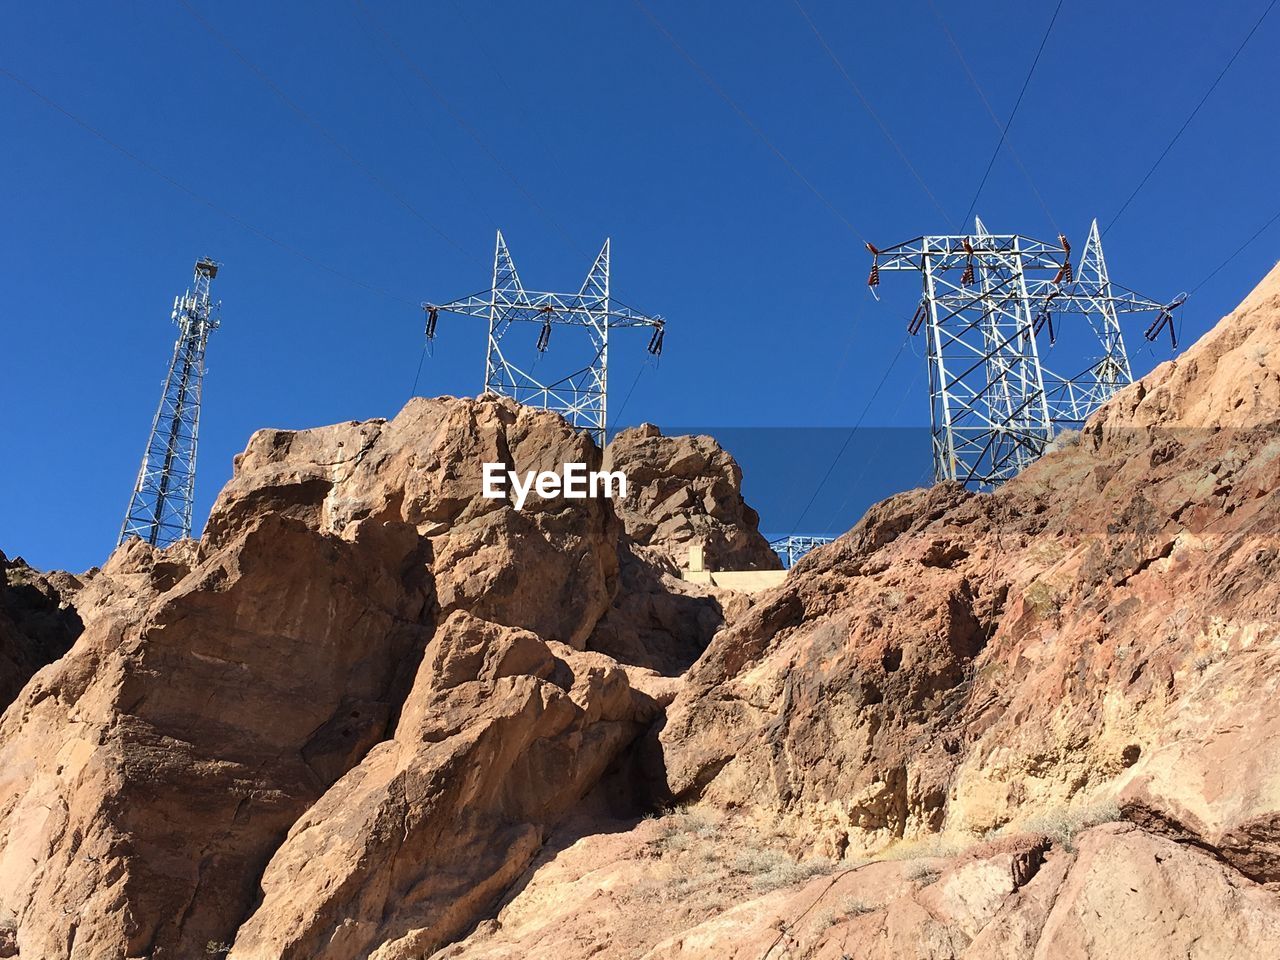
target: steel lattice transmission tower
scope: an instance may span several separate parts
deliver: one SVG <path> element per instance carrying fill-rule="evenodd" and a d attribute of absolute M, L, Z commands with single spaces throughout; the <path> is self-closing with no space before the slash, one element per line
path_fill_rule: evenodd
<path fill-rule="evenodd" d="M 1007 480 L 1040 456 L 1058 430 L 1077 426 L 1133 378 L 1119 322 L 1120 313 L 1156 313 L 1145 334 L 1152 341 L 1166 328 L 1175 337 L 1171 313 L 1186 297 L 1163 304 L 1114 283 L 1109 277 L 1096 220 L 1092 224 L 1078 270 L 1070 263 L 1071 245 L 1060 235 L 1057 245 L 1020 235 L 994 235 L 976 218 L 972 235 L 925 236 L 881 250 L 868 244 L 873 260 L 869 286 L 878 286 L 880 271 L 916 271 L 922 276 L 922 297 L 908 328 L 912 336 L 924 331 L 929 374 L 934 478 L 954 480 L 986 489 Z M 1061 375 L 1044 364 L 1039 337 L 1047 336 L 1049 350 L 1056 344 L 1062 317 L 1080 315 L 1088 320 L 1088 357 L 1081 372 Z"/>
<path fill-rule="evenodd" d="M 619 303 L 610 293 L 610 242 L 607 238 L 577 294 L 527 291 L 522 284 L 503 235 L 497 232 L 491 290 L 444 304 L 422 304 L 427 314 L 426 337 L 433 340 L 440 311 L 488 320 L 484 391 L 511 397 L 520 403 L 559 412 L 575 426 L 589 430 L 602 449 L 606 439 L 609 330 L 621 327 L 644 327 L 652 329 L 647 349 L 654 357 L 661 354 L 665 323 L 661 316 L 645 316 Z M 539 359 L 549 348 L 553 326 L 577 327 L 586 337 L 585 351 L 569 373 L 538 379 L 532 374 Z M 510 359 L 520 347 L 511 341 L 516 328 L 525 323 L 539 326 L 531 365 L 525 370 Z"/>
<path fill-rule="evenodd" d="M 117 545 L 136 535 L 151 544 L 162 547 L 191 536 L 198 432 L 208 334 L 219 326 L 220 303 L 211 302 L 210 288 L 220 265 L 207 257 L 195 263 L 192 289 L 175 298 L 172 317 L 178 328 L 178 336 L 142 462 Z"/>
<path fill-rule="evenodd" d="M 818 547 L 831 543 L 836 538 L 825 536 L 790 535 L 785 537 L 770 541 L 770 546 L 782 561 L 784 568 L 790 569 L 809 552 Z"/>

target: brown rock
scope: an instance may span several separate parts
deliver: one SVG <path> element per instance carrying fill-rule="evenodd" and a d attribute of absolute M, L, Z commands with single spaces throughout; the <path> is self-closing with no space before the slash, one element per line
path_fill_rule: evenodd
<path fill-rule="evenodd" d="M 709 436 L 664 437 L 652 423 L 621 431 L 610 443 L 605 455 L 611 469 L 623 471 L 628 478 L 628 497 L 616 505 L 629 539 L 659 559 L 670 574 L 687 567 L 689 545 L 703 544 L 709 569 L 726 570 L 781 569 L 781 561 L 758 530 L 758 514 L 741 498 L 742 473 L 736 461 Z"/>
<path fill-rule="evenodd" d="M 483 463 L 499 462 L 516 471 L 558 470 L 565 462 L 580 462 L 598 470 L 601 457 L 588 436 L 572 429 L 561 418 L 520 406 L 502 397 L 477 399 L 413 399 L 394 420 L 343 424 L 306 431 L 259 430 L 236 462 L 236 473 L 218 499 L 206 531 L 212 544 L 224 543 L 247 519 L 269 512 L 302 519 L 312 529 L 339 536 L 361 520 L 398 521 L 411 525 L 429 543 L 437 600 L 442 614 L 464 608 L 481 617 L 580 647 L 612 599 L 617 573 L 615 520 L 606 500 L 529 499 L 519 513 L 506 502 L 481 497 Z"/>
<path fill-rule="evenodd" d="M 12 915 L 22 956 L 98 958 L 175 955 L 211 941 L 228 941 L 254 898 L 255 881 L 280 836 L 326 788 L 384 736 L 405 677 L 402 664 L 423 646 L 421 619 L 429 610 L 430 586 L 416 536 L 405 525 L 363 525 L 350 541 L 319 535 L 298 521 L 271 514 L 246 527 L 165 592 L 139 593 L 131 608 L 93 619 L 70 653 L 36 676 L 0 721 L 0 902 Z"/>
<path fill-rule="evenodd" d="M 1280 410 L 1266 387 L 1222 418 L 1232 429 L 1205 429 L 1199 423 L 1235 393 L 1240 363 L 1280 363 L 1280 303 L 1280 269 L 1239 310 L 1156 378 L 1165 400 L 1145 400 L 1141 383 L 1119 395 L 1074 444 L 1067 444 L 994 494 L 980 497 L 945 485 L 901 495 L 875 507 L 846 537 L 802 562 L 787 581 L 716 638 L 689 674 L 660 734 L 670 794 L 788 820 L 797 839 L 839 853 L 873 852 L 891 842 L 944 829 L 974 834 L 1043 816 L 1069 825 L 1135 782 L 1188 835 L 1217 846 L 1250 876 L 1269 881 L 1275 873 L 1280 799 L 1269 771 L 1280 767 L 1273 698 L 1280 633 L 1272 600 L 1280 509 L 1272 493 L 1280 483 Z"/>
<path fill-rule="evenodd" d="M 75 596 L 84 586 L 82 579 L 60 571 L 42 574 L 32 568 L 20 558 L 10 560 L 0 552 L 0 710 L 8 705 L 37 670 L 58 658 L 69 649 L 84 627 L 75 607 Z"/>
<path fill-rule="evenodd" d="M 558 644 L 548 647 L 531 634 L 498 627 L 457 611 L 443 624 L 429 646 L 394 739 L 381 744 L 297 823 L 263 875 L 263 902 L 240 931 L 230 956 L 236 960 L 343 960 L 368 957 L 402 960 L 424 956 L 472 926 L 490 904 L 522 873 L 556 820 L 586 792 L 654 714 L 651 701 L 631 691 L 625 672 L 609 659 Z"/>

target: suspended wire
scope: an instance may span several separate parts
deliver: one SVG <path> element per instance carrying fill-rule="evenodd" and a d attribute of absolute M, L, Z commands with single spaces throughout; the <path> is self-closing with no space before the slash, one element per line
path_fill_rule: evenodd
<path fill-rule="evenodd" d="M 414 58 L 410 57 L 396 40 L 370 12 L 361 0 L 353 0 L 353 4 L 359 13 L 365 17 L 389 47 L 420 81 L 455 122 L 480 148 L 497 168 L 516 188 L 543 219 L 559 233 L 571 250 L 578 254 L 583 252 L 570 235 L 481 137 L 477 130 L 459 114 L 437 86 L 425 73 Z"/>
<path fill-rule="evenodd" d="M 955 228 L 955 223 L 908 157 L 898 141 L 894 136 L 885 122 L 836 54 L 807 11 L 798 0 L 793 0 L 795 7 L 808 24 L 818 41 L 861 104 L 874 121 L 913 177 L 946 221 Z"/>
<path fill-rule="evenodd" d="M 650 362 L 647 360 L 640 366 L 634 379 L 617 412 L 614 416 L 615 420 L 620 421 L 621 417 L 645 370 L 650 366 Z"/>
<path fill-rule="evenodd" d="M 991 156 L 964 219 L 965 223 L 971 218 L 996 160 L 1007 139 L 1008 132 L 1012 125 L 1019 109 L 1063 5 L 1064 0 L 1059 0 L 1043 35 L 1041 41 L 1007 121 L 1001 126 L 1001 135 Z"/>
<path fill-rule="evenodd" d="M 1001 141 L 1008 149 L 1010 154 L 1057 233 L 1063 232 L 1054 217 L 1037 184 L 1008 135 L 1007 125 L 1002 122 L 992 106 L 976 76 L 970 67 L 957 40 L 943 17 L 934 0 L 928 0 L 932 13 L 945 35 L 970 84 L 978 95 L 995 127 L 1001 131 Z M 969 220 L 971 214 L 966 216 L 965 221 Z"/>
<path fill-rule="evenodd" d="M 818 484 L 792 528 L 790 535 L 795 535 L 808 512 L 857 432 L 875 400 L 884 386 L 902 354 L 910 338 L 910 333 L 903 340 L 876 387 L 868 399 L 855 423 Z"/>
<path fill-rule="evenodd" d="M 634 4 L 658 31 L 700 77 L 707 86 L 721 98 L 762 142 L 817 199 L 863 243 L 868 242 L 854 225 L 835 205 L 773 142 L 756 122 L 714 79 L 677 40 L 642 0 L 633 0 Z"/>
<path fill-rule="evenodd" d="M 429 341 L 424 337 L 422 350 L 417 367 L 408 399 L 412 400 L 417 394 L 418 383 L 421 375 L 428 352 Z"/>
<path fill-rule="evenodd" d="M 508 82 L 500 67 L 499 59 L 490 52 L 483 42 L 483 30 L 479 29 L 468 11 L 468 4 L 453 0 L 452 5 L 457 16 L 466 23 L 473 33 L 472 41 L 488 62 L 491 71 L 513 101 L 517 101 L 517 112 L 526 117 L 534 113 L 529 101 L 515 88 Z M 553 150 L 543 132 L 541 124 L 534 122 L 526 124 L 533 138 L 538 142 L 560 184 L 573 182 L 561 165 L 557 153 Z"/>
<path fill-rule="evenodd" d="M 385 72 L 397 88 L 424 130 L 430 131 L 431 125 L 415 97 L 413 97 L 386 60 L 377 50 L 379 43 L 370 23 L 356 14 L 353 19 L 358 23 L 368 40 Z M 482 199 L 469 179 L 464 176 L 462 171 L 449 153 L 442 151 L 442 155 L 457 182 L 464 184 L 467 192 L 476 208 L 487 222 L 497 230 L 499 223 Z"/>
<path fill-rule="evenodd" d="M 382 288 L 353 276 L 268 233 L 173 177 L 111 138 L 106 134 L 5 67 L 0 66 L 0 72 L 47 106 L 65 117 L 117 152 L 154 176 L 248 232 L 317 268 L 349 283 L 399 304 L 409 304 L 415 308 L 419 305 L 412 299 L 396 295 Z"/>
<path fill-rule="evenodd" d="M 354 155 L 336 136 L 285 93 L 266 72 L 244 54 L 198 12 L 189 0 L 178 1 L 205 31 L 248 69 L 287 107 L 313 129 L 371 182 L 386 193 L 408 212 L 453 247 L 470 258 L 484 262 L 475 252 L 463 246 L 431 220 L 383 177 Z"/>
<path fill-rule="evenodd" d="M 1123 214 L 1178 141 L 1219 84 L 1278 1 L 1271 0 L 1227 61 L 1196 105 L 1181 125 L 1174 136 L 1162 151 L 1140 181 L 1102 231 L 1103 237 Z"/>
<path fill-rule="evenodd" d="M 837 524 L 845 508 L 857 493 L 860 484 L 873 464 L 874 460 L 872 456 L 863 456 L 861 467 L 848 487 L 848 492 L 831 516 L 825 528 L 829 531 L 837 528 Z M 896 419 L 906 399 L 913 394 L 920 377 L 921 369 L 917 368 L 908 387 L 899 394 L 898 401 L 890 417 L 891 421 Z M 909 337 L 909 341 L 914 340 L 913 336 Z"/>
<path fill-rule="evenodd" d="M 1215 276 L 1238 256 L 1274 224 L 1280 220 L 1280 209 L 1274 214 L 1230 255 L 1194 286 L 1187 296 L 1193 295 L 1211 279 Z"/>

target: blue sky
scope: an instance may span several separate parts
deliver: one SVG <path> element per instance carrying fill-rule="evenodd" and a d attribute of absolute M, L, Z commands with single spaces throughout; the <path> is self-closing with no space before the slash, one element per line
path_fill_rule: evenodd
<path fill-rule="evenodd" d="M 0 549 L 40 565 L 80 569 L 102 561 L 114 543 L 174 338 L 168 308 L 202 254 L 220 259 L 224 325 L 211 338 L 198 487 L 200 523 L 252 430 L 393 415 L 408 397 L 421 350 L 420 300 L 456 297 L 487 286 L 495 226 L 502 226 L 527 286 L 575 290 L 605 235 L 613 237 L 613 286 L 623 301 L 669 319 L 662 365 L 639 376 L 645 338 L 618 335 L 613 353 L 614 404 L 636 382 L 620 421 L 724 427 L 848 427 L 926 425 L 924 359 L 905 353 L 867 406 L 901 340 L 915 290 L 902 276 L 887 281 L 881 303 L 867 295 L 864 236 L 880 246 L 949 227 L 837 71 L 792 0 L 727 4 L 644 0 L 663 25 L 827 201 L 820 200 L 630 2 L 542 2 L 191 3 L 262 75 L 210 35 L 180 0 L 150 3 L 9 5 L 0 64 L 154 168 L 144 169 L 0 73 L 1 298 L 5 468 L 0 474 Z M 1091 217 L 1110 220 L 1269 2 L 1078 2 L 1064 5 L 1008 137 L 1056 220 L 1080 244 Z M 1280 11 L 1264 23 L 1147 186 L 1105 237 L 1112 277 L 1161 299 L 1193 286 L 1280 208 L 1275 172 L 1280 126 L 1274 123 Z M 999 136 L 926 0 L 874 5 L 803 0 L 806 9 L 951 219 L 963 216 Z M 1008 116 L 1055 4 L 938 4 L 997 115 Z M 1185 308 L 1184 342 L 1197 337 L 1240 299 L 1280 253 L 1278 224 L 1204 286 Z M 1008 151 L 1001 151 L 976 208 L 992 229 L 1050 237 L 1057 231 Z M 483 329 L 448 317 L 418 392 L 473 395 L 479 389 Z M 748 479 L 769 530 L 786 528 L 796 477 Z M 1169 355 L 1129 330 L 1138 373 Z M 830 519 L 809 522 L 844 529 L 865 505 L 856 495 Z M 881 484 L 861 500 L 902 485 L 894 471 L 872 467 Z M 280 101 L 273 83 L 315 123 Z"/>

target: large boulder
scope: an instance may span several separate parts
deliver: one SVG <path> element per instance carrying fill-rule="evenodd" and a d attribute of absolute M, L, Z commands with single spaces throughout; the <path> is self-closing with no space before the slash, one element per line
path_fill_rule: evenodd
<path fill-rule="evenodd" d="M 616 505 L 629 539 L 655 557 L 671 572 L 686 568 L 690 545 L 701 544 L 710 570 L 758 570 L 781 569 L 781 561 L 758 530 L 759 515 L 745 502 L 741 494 L 742 474 L 738 463 L 713 439 L 706 436 L 663 436 L 657 426 L 647 424 L 621 431 L 607 447 L 606 459 L 611 469 L 623 471 L 628 479 L 628 496 Z"/>
<path fill-rule="evenodd" d="M 466 932 L 523 872 L 558 819 L 594 785 L 621 751 L 656 714 L 652 700 L 631 688 L 625 671 L 615 662 L 456 611 L 441 626 L 429 645 L 393 738 L 379 745 L 296 824 L 262 876 L 263 902 L 237 934 L 232 960 L 409 960 L 421 957 Z"/>

